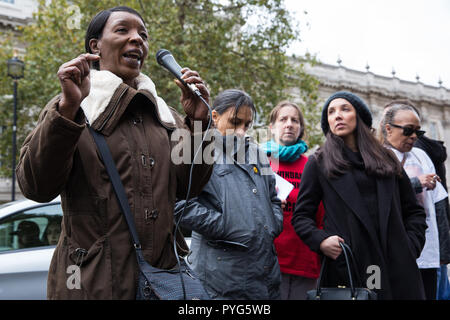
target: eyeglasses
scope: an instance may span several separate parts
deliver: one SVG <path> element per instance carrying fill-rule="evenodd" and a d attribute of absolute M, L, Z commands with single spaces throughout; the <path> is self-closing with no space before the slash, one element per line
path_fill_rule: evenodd
<path fill-rule="evenodd" d="M 421 130 L 417 129 L 414 129 L 410 127 L 405 126 L 401 126 L 394 124 L 390 123 L 389 125 L 390 125 L 397 128 L 403 129 L 403 135 L 408 137 L 412 135 L 414 133 L 416 133 L 416 136 L 419 138 L 424 135 L 426 131 Z"/>

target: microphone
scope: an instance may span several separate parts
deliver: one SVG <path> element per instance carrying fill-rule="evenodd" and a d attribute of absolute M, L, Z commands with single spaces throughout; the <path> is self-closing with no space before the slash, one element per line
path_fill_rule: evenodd
<path fill-rule="evenodd" d="M 157 62 L 171 73 L 181 82 L 195 94 L 198 96 L 201 96 L 201 92 L 199 90 L 195 85 L 196 84 L 189 84 L 184 81 L 181 77 L 182 75 L 181 71 L 181 67 L 176 61 L 171 52 L 165 49 L 160 49 L 156 54 L 156 58 Z"/>
<path fill-rule="evenodd" d="M 173 246 L 179 270 L 181 270 L 181 265 L 179 257 L 177 251 L 177 233 L 180 221 L 186 210 L 191 189 L 193 171 L 194 163 L 196 163 L 197 154 L 201 153 L 203 143 L 204 143 L 211 125 L 212 117 L 212 110 L 210 106 L 204 98 L 198 88 L 193 84 L 188 84 L 182 79 L 181 66 L 177 63 L 172 54 L 168 50 L 164 49 L 160 49 L 156 54 L 156 59 L 158 63 L 170 72 L 181 82 L 193 92 L 207 107 L 209 111 L 209 119 L 206 131 L 203 138 L 201 143 L 195 152 L 192 163 L 191 163 L 189 172 L 189 176 L 186 199 L 183 209 L 175 225 L 175 229 L 173 242 Z M 186 290 L 184 282 L 181 272 L 179 273 L 184 297 L 186 300 Z"/>

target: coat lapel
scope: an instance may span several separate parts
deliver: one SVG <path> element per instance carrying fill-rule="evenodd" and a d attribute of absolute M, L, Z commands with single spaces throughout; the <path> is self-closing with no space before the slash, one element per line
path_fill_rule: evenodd
<path fill-rule="evenodd" d="M 336 179 L 330 179 L 328 180 L 333 188 L 355 215 L 368 232 L 374 243 L 377 243 L 377 237 L 375 229 L 371 222 L 368 211 L 367 206 L 363 203 L 362 197 L 358 188 L 355 180 L 351 171 L 347 171 L 344 175 Z"/>

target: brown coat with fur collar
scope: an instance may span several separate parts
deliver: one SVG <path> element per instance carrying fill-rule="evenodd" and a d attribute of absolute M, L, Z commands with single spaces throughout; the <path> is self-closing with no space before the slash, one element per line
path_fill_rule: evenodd
<path fill-rule="evenodd" d="M 49 299 L 135 299 L 138 270 L 135 255 L 126 221 L 117 201 L 107 173 L 85 121 L 89 117 L 93 128 L 105 136 L 128 197 L 145 258 L 154 266 L 162 268 L 172 268 L 176 262 L 172 244 L 173 238 L 173 209 L 176 197 L 185 198 L 189 175 L 189 165 L 175 165 L 171 160 L 171 151 L 175 143 L 170 141 L 171 132 L 179 126 L 188 129 L 189 119 L 184 121 L 147 87 L 136 90 L 117 80 L 114 85 L 101 80 L 103 73 L 101 71 L 91 77 L 91 93 L 83 102 L 74 122 L 61 116 L 58 110 L 59 95 L 52 99 L 41 113 L 37 127 L 27 137 L 21 150 L 20 161 L 16 171 L 20 188 L 26 197 L 41 202 L 46 202 L 61 194 L 64 215 L 61 235 L 52 260 L 49 272 L 47 294 Z M 197 195 L 207 182 L 211 173 L 211 166 L 204 164 L 194 166 L 192 194 Z M 80 264 L 81 289 L 72 288 L 68 266 Z M 187 249 L 183 239 L 179 243 L 181 253 Z M 81 257 L 79 248 L 87 250 L 87 255 Z M 104 89 L 103 95 L 98 92 L 96 88 Z M 102 112 L 98 112 L 98 106 L 102 106 Z M 92 111 L 91 101 L 95 105 Z"/>

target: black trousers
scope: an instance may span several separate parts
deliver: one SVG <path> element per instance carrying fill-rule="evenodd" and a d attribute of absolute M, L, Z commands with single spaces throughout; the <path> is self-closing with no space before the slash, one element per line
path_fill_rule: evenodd
<path fill-rule="evenodd" d="M 437 288 L 437 269 L 429 268 L 431 269 L 418 269 L 420 270 L 424 286 L 426 298 L 428 300 L 436 300 Z"/>

